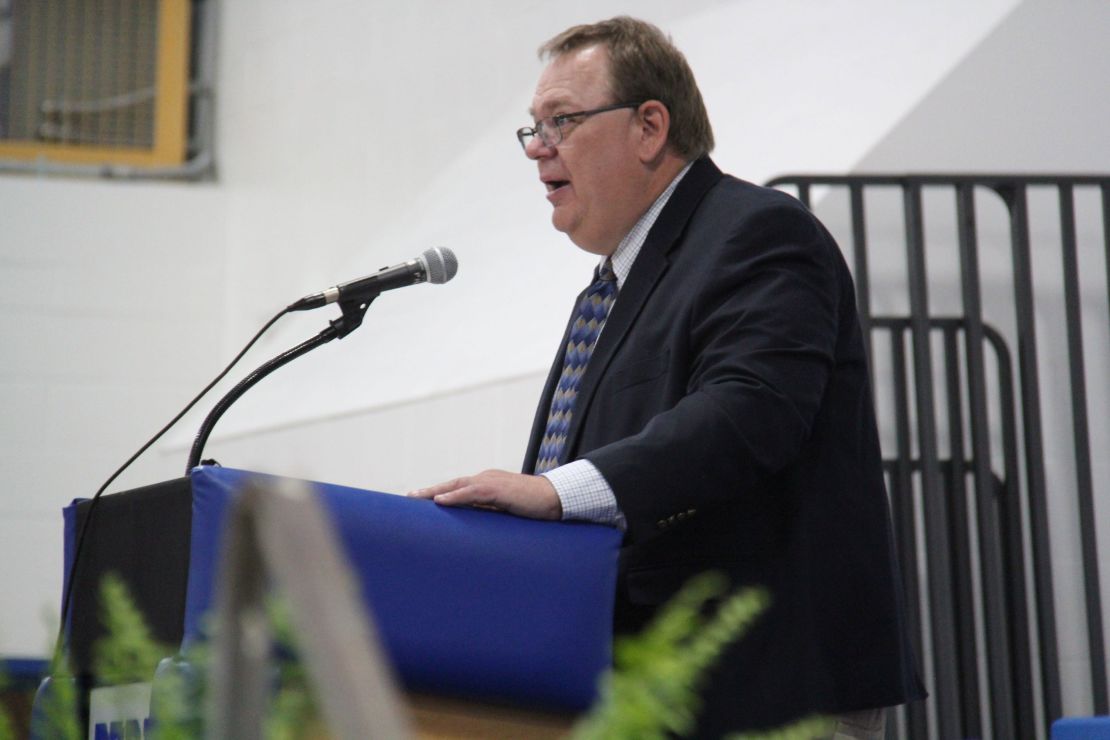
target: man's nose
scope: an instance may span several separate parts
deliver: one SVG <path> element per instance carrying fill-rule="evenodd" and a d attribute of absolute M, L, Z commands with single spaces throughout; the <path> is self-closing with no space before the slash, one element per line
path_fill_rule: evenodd
<path fill-rule="evenodd" d="M 528 158 L 535 160 L 553 155 L 556 147 L 545 144 L 541 136 L 536 135 L 531 137 L 525 147 L 525 153 Z"/>

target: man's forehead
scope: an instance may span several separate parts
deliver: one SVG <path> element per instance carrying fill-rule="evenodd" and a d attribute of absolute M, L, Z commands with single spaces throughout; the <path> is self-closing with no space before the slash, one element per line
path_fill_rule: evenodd
<path fill-rule="evenodd" d="M 567 52 L 552 59 L 540 75 L 529 113 L 533 115 L 553 110 L 561 106 L 598 103 L 607 93 L 609 86 L 607 51 L 604 46 L 596 45 Z"/>

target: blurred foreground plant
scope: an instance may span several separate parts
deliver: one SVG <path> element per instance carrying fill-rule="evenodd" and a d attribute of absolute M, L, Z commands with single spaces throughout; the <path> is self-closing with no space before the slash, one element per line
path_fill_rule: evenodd
<path fill-rule="evenodd" d="M 770 597 L 763 588 L 747 588 L 726 596 L 728 581 L 721 573 L 705 573 L 692 579 L 665 605 L 652 622 L 638 635 L 619 638 L 614 642 L 614 667 L 602 679 L 599 699 L 588 716 L 576 726 L 572 740 L 660 740 L 675 736 L 689 736 L 694 730 L 706 674 L 727 647 L 741 638 L 769 605 Z M 830 723 L 819 718 L 811 718 L 771 732 L 734 737 L 798 740 L 828 734 Z M 714 611 L 708 607 L 715 602 L 720 602 Z"/>
<path fill-rule="evenodd" d="M 0 740 L 15 740 L 15 728 L 4 706 L 0 704 Z M 5 691 L 8 687 L 10 682 L 6 673 L 0 668 L 0 692 Z"/>
<path fill-rule="evenodd" d="M 106 631 L 106 635 L 93 645 L 94 670 L 99 685 L 118 685 L 150 681 L 161 659 L 176 651 L 154 640 L 142 614 L 136 606 L 126 585 L 120 577 L 112 572 L 104 576 L 101 585 L 102 622 Z"/>
<path fill-rule="evenodd" d="M 750 588 L 726 596 L 727 580 L 719 574 L 704 574 L 690 581 L 639 635 L 616 639 L 614 646 L 614 667 L 602 678 L 599 698 L 592 710 L 574 729 L 573 740 L 650 740 L 693 733 L 705 675 L 727 647 L 741 638 L 770 602 L 764 589 Z M 107 634 L 94 645 L 94 666 L 99 685 L 151 682 L 157 668 L 150 709 L 156 721 L 149 736 L 159 740 L 182 740 L 204 736 L 203 714 L 210 657 L 206 643 L 198 642 L 173 661 L 161 660 L 176 651 L 155 641 L 123 581 L 109 574 L 101 585 L 101 602 Z M 281 740 L 326 736 L 306 669 L 297 656 L 295 635 L 286 603 L 273 598 L 268 609 L 274 644 L 274 695 L 264 723 L 264 736 Z M 44 737 L 80 740 L 76 687 L 65 661 L 56 655 L 51 673 L 56 688 L 44 708 L 47 724 Z M 830 722 L 813 717 L 771 732 L 732 736 L 729 740 L 760 738 L 767 740 L 800 740 L 830 734 Z M 6 740 L 4 718 L 0 715 L 0 740 Z"/>
<path fill-rule="evenodd" d="M 159 675 L 152 689 L 151 712 L 156 719 L 148 737 L 158 740 L 187 740 L 204 736 L 203 717 L 209 654 L 208 645 L 198 641 L 166 666 L 163 658 L 175 654 L 176 650 L 155 640 L 124 582 L 115 574 L 107 574 L 101 584 L 101 606 L 106 635 L 93 645 L 94 671 L 98 685 L 116 685 L 151 682 L 157 670 Z M 280 740 L 296 740 L 318 734 L 320 725 L 315 702 L 306 672 L 297 657 L 294 635 L 287 609 L 276 598 L 268 611 L 274 636 L 275 678 L 276 693 L 265 721 L 265 737 Z M 66 659 L 60 654 L 54 657 L 51 670 L 52 688 L 41 708 L 40 736 L 54 740 L 77 740 L 81 738 L 76 685 Z M 0 740 L 15 736 L 4 734 L 6 717 L 0 716 Z"/>

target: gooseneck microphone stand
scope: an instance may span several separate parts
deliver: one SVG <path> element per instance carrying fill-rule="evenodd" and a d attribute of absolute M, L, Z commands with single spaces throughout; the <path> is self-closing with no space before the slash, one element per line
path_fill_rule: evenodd
<path fill-rule="evenodd" d="M 197 434 L 190 453 L 185 472 L 186 476 L 195 467 L 200 465 L 204 447 L 212 430 L 219 419 L 245 392 L 274 371 L 303 355 L 335 339 L 341 339 L 359 327 L 369 306 L 381 293 L 376 293 L 360 301 L 338 301 L 342 316 L 329 322 L 329 326 L 313 337 L 271 359 L 252 372 L 232 388 L 213 408 L 203 422 Z"/>
<path fill-rule="evenodd" d="M 272 317 L 250 340 L 228 365 L 178 413 L 106 480 L 91 498 L 76 537 L 73 554 L 66 572 L 59 626 L 49 676 L 44 681 L 69 675 L 68 657 L 66 653 L 66 635 L 72 616 L 71 611 L 77 568 L 88 532 L 102 494 L 131 464 L 159 439 L 229 373 L 269 328 L 287 313 L 317 308 L 335 302 L 341 308 L 341 315 L 315 337 L 283 353 L 257 369 L 233 388 L 207 416 L 194 442 L 187 466 L 186 475 L 198 465 L 206 442 L 215 424 L 233 403 L 258 382 L 278 368 L 320 346 L 338 338 L 343 338 L 359 327 L 370 304 L 384 291 L 424 282 L 435 284 L 445 283 L 456 275 L 458 264 L 453 251 L 442 247 L 425 250 L 420 257 L 392 267 L 385 268 L 370 276 L 338 285 L 294 302 Z"/>

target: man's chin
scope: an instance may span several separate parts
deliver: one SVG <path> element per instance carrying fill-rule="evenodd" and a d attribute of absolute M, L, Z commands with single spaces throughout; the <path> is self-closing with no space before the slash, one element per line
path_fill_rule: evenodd
<path fill-rule="evenodd" d="M 566 216 L 566 214 L 560 212 L 559 208 L 555 208 L 552 213 L 551 220 L 553 226 L 555 230 L 565 234 L 574 242 L 574 224 Z"/>
<path fill-rule="evenodd" d="M 588 253 L 599 256 L 611 256 L 615 249 L 615 245 L 600 243 L 596 240 L 583 239 L 581 234 L 573 234 L 567 233 L 569 239 L 580 249 Z"/>
<path fill-rule="evenodd" d="M 611 255 L 615 248 L 614 244 L 600 243 L 596 237 L 592 238 L 579 228 L 580 224 L 572 223 L 567 219 L 560 218 L 560 214 L 557 208 L 552 215 L 552 225 L 558 231 L 563 233 L 579 248 L 588 253 L 603 256 Z"/>

